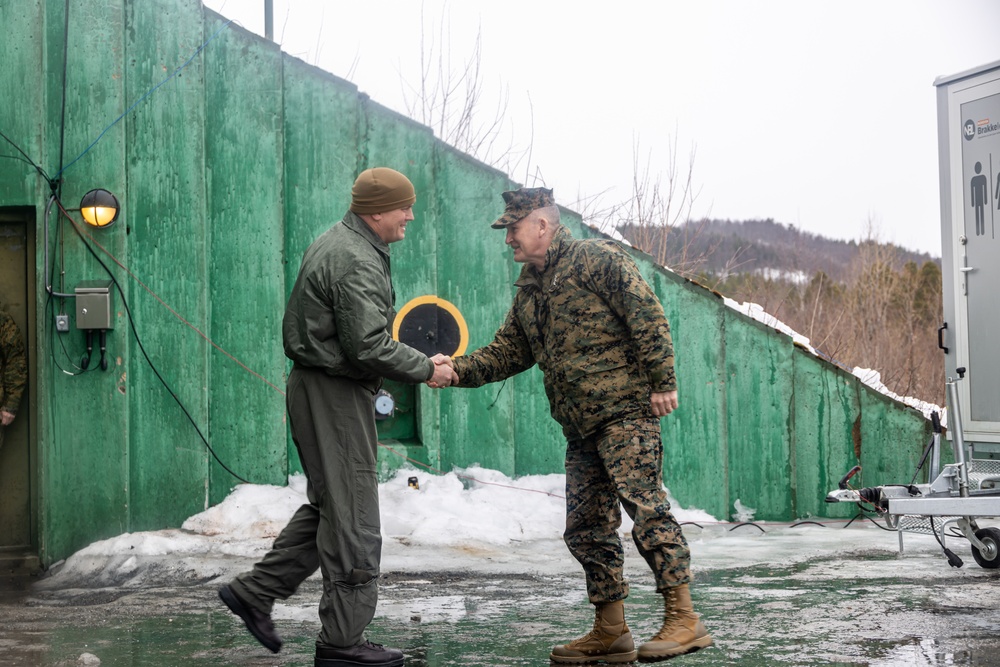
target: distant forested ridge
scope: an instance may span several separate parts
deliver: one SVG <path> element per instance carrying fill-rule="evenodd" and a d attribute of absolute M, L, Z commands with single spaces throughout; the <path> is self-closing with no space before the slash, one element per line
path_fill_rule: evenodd
<path fill-rule="evenodd" d="M 634 245 L 639 238 L 650 235 L 651 255 L 668 258 L 685 257 L 699 260 L 695 273 L 723 277 L 733 273 L 754 273 L 772 275 L 798 273 L 810 277 L 821 271 L 833 280 L 844 282 L 848 280 L 851 267 L 860 254 L 862 242 L 837 240 L 800 230 L 793 225 L 777 222 L 772 219 L 739 221 L 707 219 L 672 227 L 665 236 L 630 226 L 621 226 L 618 231 Z M 920 253 L 890 244 L 882 244 L 891 247 L 899 262 L 912 261 L 919 265 L 931 260 L 940 265 L 940 260 L 927 253 Z"/>
<path fill-rule="evenodd" d="M 670 227 L 620 224 L 616 230 L 635 246 L 653 256 L 660 263 L 736 301 L 756 303 L 806 337 L 822 356 L 848 369 L 858 367 L 880 371 L 883 383 L 893 392 L 944 406 L 944 361 L 935 339 L 942 316 L 940 259 L 886 243 L 872 236 L 857 242 L 834 240 L 767 219 L 742 221 L 703 220 Z"/>

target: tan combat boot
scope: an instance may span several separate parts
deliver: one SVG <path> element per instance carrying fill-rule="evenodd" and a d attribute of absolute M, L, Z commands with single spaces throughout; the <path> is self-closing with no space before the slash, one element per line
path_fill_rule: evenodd
<path fill-rule="evenodd" d="M 584 664 L 600 662 L 615 663 L 622 663 L 634 661 L 637 655 L 633 639 L 624 617 L 624 605 L 623 600 L 597 605 L 593 629 L 587 634 L 564 645 L 556 645 L 550 656 L 551 661 L 557 663 Z"/>
<path fill-rule="evenodd" d="M 642 644 L 638 650 L 638 659 L 643 662 L 655 662 L 664 660 L 707 647 L 712 644 L 712 640 L 698 614 L 694 612 L 690 596 L 689 585 L 683 584 L 664 593 L 665 607 L 663 627 L 651 640 Z"/>

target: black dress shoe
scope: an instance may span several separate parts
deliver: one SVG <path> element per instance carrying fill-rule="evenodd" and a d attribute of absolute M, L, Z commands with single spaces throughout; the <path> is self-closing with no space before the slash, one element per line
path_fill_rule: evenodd
<path fill-rule="evenodd" d="M 403 653 L 397 649 L 387 648 L 380 644 L 367 641 L 359 645 L 347 648 L 339 648 L 317 643 L 316 648 L 315 667 L 403 667 L 404 663 Z"/>
<path fill-rule="evenodd" d="M 249 632 L 265 647 L 274 653 L 278 653 L 282 645 L 282 641 L 274 627 L 271 617 L 244 603 L 234 592 L 229 585 L 224 585 L 218 592 L 221 599 L 231 611 L 243 620 Z"/>

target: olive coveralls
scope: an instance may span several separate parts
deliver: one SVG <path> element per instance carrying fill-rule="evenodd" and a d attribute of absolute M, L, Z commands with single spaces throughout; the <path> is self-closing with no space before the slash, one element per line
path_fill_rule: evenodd
<path fill-rule="evenodd" d="M 373 398 L 384 377 L 414 384 L 430 379 L 435 365 L 426 355 L 392 339 L 389 332 L 394 315 L 394 293 L 390 274 L 389 247 L 356 214 L 348 212 L 342 222 L 321 235 L 307 250 L 283 318 L 284 353 L 295 363 L 288 379 L 286 401 L 291 431 L 307 480 L 307 503 L 299 508 L 273 544 L 272 550 L 250 571 L 237 576 L 230 585 L 242 600 L 269 615 L 275 599 L 287 599 L 318 567 L 322 570 L 323 590 L 319 611 L 322 626 L 319 643 L 344 649 L 364 642 L 363 632 L 373 618 L 377 601 L 377 578 L 380 572 L 381 538 L 376 470 L 377 444 Z"/>

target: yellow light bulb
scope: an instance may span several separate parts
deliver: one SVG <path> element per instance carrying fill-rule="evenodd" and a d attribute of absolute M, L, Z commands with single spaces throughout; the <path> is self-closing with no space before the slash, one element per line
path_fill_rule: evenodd
<path fill-rule="evenodd" d="M 95 189 L 86 193 L 81 201 L 80 211 L 82 216 L 87 224 L 99 228 L 111 225 L 117 218 L 119 211 L 118 201 L 111 192 L 101 189 Z"/>

